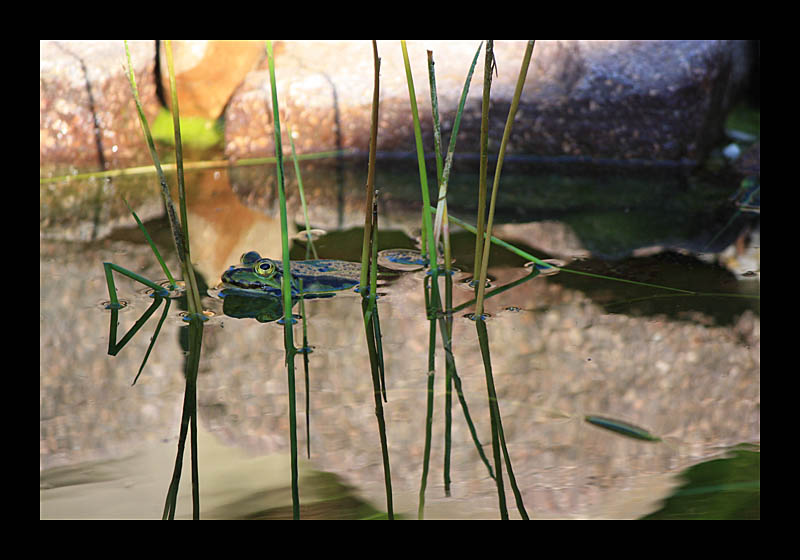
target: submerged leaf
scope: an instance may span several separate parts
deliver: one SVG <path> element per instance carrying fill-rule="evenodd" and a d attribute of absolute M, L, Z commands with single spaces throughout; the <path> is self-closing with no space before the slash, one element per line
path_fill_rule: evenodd
<path fill-rule="evenodd" d="M 656 442 L 660 442 L 661 438 L 655 436 L 643 428 L 619 420 L 598 416 L 589 415 L 585 417 L 586 421 L 591 424 L 628 437 L 645 441 Z"/>

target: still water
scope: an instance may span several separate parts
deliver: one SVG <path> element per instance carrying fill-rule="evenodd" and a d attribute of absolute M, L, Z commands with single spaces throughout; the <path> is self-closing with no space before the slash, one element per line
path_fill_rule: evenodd
<path fill-rule="evenodd" d="M 638 518 L 654 511 L 680 482 L 676 475 L 689 466 L 722 454 L 729 445 L 760 442 L 760 301 L 716 295 L 688 296 L 563 273 L 526 282 L 486 302 L 493 368 L 508 449 L 528 513 L 534 518 Z M 40 509 L 41 518 L 160 518 L 172 472 L 183 397 L 184 338 L 179 306 L 174 304 L 139 382 L 131 387 L 161 310 L 116 357 L 107 356 L 109 312 L 102 307 L 108 296 L 102 265 L 107 260 L 159 282 L 164 275 L 130 219 L 100 239 L 92 241 L 57 241 L 42 237 L 40 253 Z M 203 518 L 266 518 L 290 516 L 288 410 L 282 326 L 223 316 L 221 302 L 209 296 L 203 304 L 215 314 L 206 324 L 198 383 L 201 513 Z M 368 518 L 386 510 L 382 463 L 359 296 L 348 294 L 306 301 L 309 372 L 306 390 L 301 356 L 297 358 L 298 437 L 301 454 L 301 517 Z M 415 519 L 424 450 L 428 330 L 423 297 L 424 271 L 384 277 L 380 303 L 388 402 L 385 406 L 395 512 Z M 280 257 L 278 224 L 233 194 L 225 170 L 189 174 L 202 188 L 193 192 L 189 206 L 194 262 L 209 288 L 216 285 L 223 271 L 249 249 Z M 473 445 L 460 405 L 453 403 L 452 495 L 445 496 L 442 480 L 444 417 L 444 353 L 437 351 L 431 466 L 426 495 L 426 518 L 498 518 L 496 488 Z M 723 268 L 682 253 L 664 252 L 636 259 L 609 261 L 575 260 L 569 267 L 713 294 L 759 294 L 759 279 L 739 279 Z M 486 454 L 492 456 L 485 379 L 475 328 L 465 309 L 454 316 L 454 357 L 472 417 Z M 359 261 L 361 232 L 347 224 L 347 203 L 340 198 L 338 229 L 317 240 L 320 257 Z M 454 306 L 473 297 L 463 282 L 471 276 L 473 237 L 463 231 L 454 233 L 455 265 L 463 271 L 455 277 Z M 582 422 L 584 415 L 601 415 L 631 422 L 663 438 L 660 444 L 629 439 Z M 151 302 L 140 286 L 117 276 L 118 296 L 130 303 L 120 315 L 120 333 L 125 333 Z M 525 260 L 495 247 L 489 276 L 497 287 L 526 276 Z M 381 229 L 380 248 L 414 247 L 413 230 L 387 221 Z M 166 223 L 157 215 L 145 223 L 163 254 L 172 255 Z M 191 516 L 190 475 L 185 467 L 178 518 Z M 514 243 L 546 259 L 536 242 L 522 230 Z M 303 246 L 296 242 L 292 258 L 303 258 Z M 303 339 L 300 323 L 295 328 L 296 345 Z M 172 271 L 179 270 L 174 258 L 167 257 Z M 513 236 L 513 225 L 502 230 Z"/>

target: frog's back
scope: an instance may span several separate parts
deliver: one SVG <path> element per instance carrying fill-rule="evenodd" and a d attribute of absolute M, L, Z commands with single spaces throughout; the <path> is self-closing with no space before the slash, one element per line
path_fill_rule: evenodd
<path fill-rule="evenodd" d="M 302 288 L 301 293 L 322 293 L 343 290 L 357 286 L 360 280 L 361 264 L 352 262 L 330 259 L 320 259 L 316 260 L 291 261 L 291 273 L 295 282 L 302 280 Z"/>

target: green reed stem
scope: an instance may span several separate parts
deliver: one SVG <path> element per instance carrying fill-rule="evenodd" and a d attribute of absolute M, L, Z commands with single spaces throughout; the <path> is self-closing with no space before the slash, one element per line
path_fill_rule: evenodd
<path fill-rule="evenodd" d="M 308 343 L 308 335 L 307 331 L 308 323 L 308 318 L 306 313 L 304 304 L 305 298 L 299 297 L 299 312 L 302 323 L 302 348 L 305 398 L 306 439 L 307 443 L 307 458 L 310 459 L 310 442 L 311 438 L 310 427 L 310 387 L 309 364 L 309 356 L 311 349 Z M 303 294 L 303 278 L 298 278 L 299 291 Z M 307 244 L 306 249 L 306 259 L 308 259 L 309 248 Z"/>
<path fill-rule="evenodd" d="M 378 234 L 378 216 L 375 186 L 375 165 L 376 157 L 379 107 L 380 63 L 376 41 L 373 41 L 374 81 L 370 143 L 368 169 L 365 198 L 365 222 L 362 250 L 362 264 L 359 291 L 362 297 L 362 311 L 373 386 L 373 394 L 381 447 L 388 519 L 394 519 L 391 474 L 383 404 L 386 399 L 386 386 L 377 300 L 377 256 Z"/>
<path fill-rule="evenodd" d="M 284 319 L 284 343 L 289 399 L 289 419 L 292 487 L 292 501 L 293 519 L 299 519 L 298 456 L 296 416 L 296 394 L 294 356 L 296 352 L 293 339 L 292 310 L 291 275 L 283 274 L 281 288 L 283 301 Z M 288 223 L 286 203 L 283 160 L 277 88 L 272 42 L 267 40 L 266 45 L 267 50 L 274 129 L 274 144 L 275 150 L 281 229 L 282 251 L 282 264 L 284 272 L 290 270 L 290 259 L 288 237 Z"/>
<path fill-rule="evenodd" d="M 188 220 L 183 162 L 183 158 L 177 89 L 175 76 L 171 41 L 165 41 L 165 48 L 172 101 L 172 107 L 178 189 L 184 249 L 183 253 L 185 257 L 183 262 L 184 272 L 184 278 L 187 284 L 188 306 L 192 315 L 202 313 L 202 305 L 200 300 L 199 289 L 191 259 Z"/>
<path fill-rule="evenodd" d="M 165 299 L 165 308 L 158 323 L 157 324 L 139 369 L 132 383 L 132 387 L 135 385 L 144 368 L 154 346 L 164 322 L 168 315 L 171 304 L 171 300 L 168 298 Z M 154 296 L 157 301 L 159 296 Z"/>
<path fill-rule="evenodd" d="M 482 259 L 477 288 L 475 320 L 484 366 L 489 404 L 492 433 L 492 446 L 496 472 L 496 480 L 501 518 L 508 519 L 508 513 L 505 501 L 505 493 L 502 476 L 501 450 L 504 457 L 510 483 L 515 496 L 518 509 L 524 520 L 528 518 L 516 482 L 505 442 L 500 412 L 493 377 L 489 349 L 488 334 L 483 314 L 483 305 L 491 243 L 491 234 L 501 171 L 506 148 L 526 77 L 535 41 L 529 41 L 525 52 L 500 147 L 494 178 L 486 228 L 487 235 L 483 246 Z"/>
<path fill-rule="evenodd" d="M 426 416 L 426 446 L 427 452 L 423 462 L 423 472 L 420 490 L 418 516 L 422 518 L 424 511 L 424 494 L 426 485 L 430 447 L 430 425 L 432 421 L 432 388 L 434 367 L 432 363 L 435 346 L 435 328 L 434 323 L 436 315 L 441 307 L 441 303 L 438 287 L 438 255 L 433 233 L 427 175 L 420 122 L 412 73 L 405 40 L 401 42 L 401 46 L 406 74 L 415 138 L 423 206 L 422 211 L 424 239 L 423 253 L 427 252 L 430 265 L 431 298 L 426 297 L 426 308 L 430 322 L 428 414 Z"/>
<path fill-rule="evenodd" d="M 365 217 L 362 250 L 362 265 L 360 283 L 360 293 L 364 296 L 366 292 L 365 290 L 368 284 L 368 277 L 370 253 L 369 243 L 372 238 L 371 234 L 373 223 L 372 215 L 375 192 L 375 175 L 377 144 L 377 136 L 379 120 L 380 65 L 381 61 L 378 55 L 377 44 L 373 39 L 374 78 L 369 151 L 368 169 L 365 198 Z"/>
<path fill-rule="evenodd" d="M 162 519 L 174 519 L 177 503 L 177 497 L 183 462 L 185 440 L 191 427 L 191 438 L 190 442 L 192 459 L 191 468 L 192 475 L 193 519 L 199 519 L 199 476 L 197 460 L 197 425 L 196 421 L 197 413 L 197 390 L 196 381 L 202 343 L 202 321 L 191 321 L 189 332 L 189 351 L 185 366 L 186 384 L 178 449 L 172 478 L 168 492 Z M 200 328 L 192 328 L 193 325 L 200 325 Z"/>
<path fill-rule="evenodd" d="M 183 276 L 187 286 L 187 305 L 189 309 L 189 353 L 186 360 L 184 406 L 177 454 L 172 481 L 165 505 L 164 518 L 174 518 L 178 488 L 182 467 L 182 460 L 187 432 L 191 425 L 191 436 L 193 519 L 199 519 L 199 480 L 197 446 L 197 390 L 196 386 L 202 340 L 204 318 L 196 279 L 190 256 L 187 210 L 184 183 L 182 147 L 179 122 L 179 113 L 172 55 L 171 42 L 167 41 L 165 46 L 173 105 L 173 110 L 177 172 L 179 185 L 179 200 L 181 207 L 181 221 L 178 221 L 167 183 L 139 97 L 127 42 L 125 48 L 128 65 L 128 77 L 143 132 L 160 181 L 162 195 L 170 223 L 177 252 L 182 268 Z"/>
<path fill-rule="evenodd" d="M 429 312 L 430 325 L 429 350 L 428 407 L 426 417 L 426 435 L 422 477 L 419 498 L 418 517 L 422 518 L 424 514 L 425 493 L 429 464 L 433 407 L 433 391 L 435 371 L 435 321 L 438 321 L 445 351 L 446 365 L 445 385 L 446 389 L 445 408 L 445 446 L 444 471 L 445 493 L 449 495 L 450 480 L 449 469 L 450 432 L 452 413 L 452 385 L 455 385 L 465 418 L 476 447 L 492 478 L 494 474 L 477 437 L 461 387 L 452 350 L 452 318 L 448 310 L 452 307 L 452 277 L 450 273 L 451 254 L 450 249 L 446 199 L 446 187 L 452 161 L 460 118 L 462 114 L 471 75 L 477 60 L 477 52 L 469 72 L 456 116 L 456 121 L 449 144 L 447 165 L 442 165 L 441 137 L 434 67 L 432 52 L 428 51 L 428 65 L 434 133 L 434 141 L 437 175 L 437 181 L 440 186 L 437 214 L 437 221 L 441 220 L 443 236 L 445 263 L 445 313 L 442 312 L 436 270 L 432 270 L 430 276 L 426 276 L 424 290 L 426 308 Z M 437 255 L 432 247 L 436 245 L 436 236 L 423 235 L 423 247 L 428 243 L 429 255 L 435 259 Z M 413 81 L 410 76 L 407 54 L 404 50 L 410 97 L 414 100 Z M 419 124 L 419 118 L 412 100 L 412 114 L 417 131 Z M 420 136 L 416 134 L 419 160 Z M 424 169 L 424 162 L 420 162 L 420 170 Z"/>
<path fill-rule="evenodd" d="M 110 178 L 152 174 L 157 172 L 152 165 L 138 166 L 127 168 L 48 177 L 40 177 L 40 185 L 57 182 L 63 182 L 78 181 L 95 178 Z M 255 158 L 243 158 L 234 162 L 226 160 L 215 160 L 184 162 L 183 166 L 185 171 L 199 171 L 209 169 L 222 169 L 272 164 L 276 164 L 276 158 L 271 156 Z M 355 152 L 352 150 L 334 150 L 300 154 L 296 158 L 301 161 L 308 161 L 331 158 L 337 158 Z M 171 171 L 176 169 L 177 165 L 173 163 L 162 163 L 161 168 L 165 171 Z"/>
<path fill-rule="evenodd" d="M 427 253 L 431 269 L 431 277 L 425 280 L 430 280 L 434 294 L 429 298 L 429 292 L 425 289 L 425 304 L 430 322 L 429 339 L 428 385 L 425 427 L 425 453 L 423 459 L 423 467 L 419 495 L 418 518 L 422 519 L 424 515 L 425 491 L 427 484 L 427 476 L 429 464 L 433 407 L 433 386 L 435 371 L 435 316 L 431 310 L 441 308 L 438 293 L 438 255 L 432 229 L 430 206 L 427 178 L 419 115 L 416 100 L 416 96 L 407 49 L 405 41 L 401 41 L 401 47 L 403 55 L 405 68 L 416 143 L 423 207 L 422 211 L 424 244 L 423 253 Z M 434 111 L 438 111 L 434 101 Z"/>
<path fill-rule="evenodd" d="M 499 408 L 497 404 L 497 397 L 493 379 L 489 350 L 488 335 L 485 323 L 480 317 L 476 316 L 475 320 L 482 357 L 484 366 L 490 413 L 490 419 L 492 439 L 492 449 L 495 468 L 495 478 L 498 496 L 498 503 L 502 520 L 508 519 L 508 512 L 505 497 L 505 491 L 503 482 L 502 469 L 501 447 L 499 441 Z"/>
<path fill-rule="evenodd" d="M 433 55 L 433 51 L 429 50 L 427 52 L 429 83 L 431 98 L 431 104 L 433 123 L 435 161 L 437 174 L 437 182 L 441 186 L 443 174 L 443 163 L 441 141 L 441 132 L 438 105 L 438 98 L 436 86 Z"/>
<path fill-rule="evenodd" d="M 429 335 L 425 427 L 424 431 L 425 435 L 421 478 L 418 501 L 418 520 L 424 519 L 425 494 L 429 469 L 432 438 L 432 430 L 434 406 L 436 332 L 436 318 L 434 314 L 429 314 Z M 441 133 L 434 67 L 433 52 L 428 50 L 427 55 L 434 139 L 434 144 L 437 184 L 442 185 L 443 166 L 441 142 Z M 425 309 L 433 309 L 431 301 L 430 277 L 426 275 L 424 289 Z M 434 247 L 437 243 L 437 237 L 434 233 Z M 435 252 L 430 258 L 438 258 Z M 436 311 L 440 311 L 437 306 Z M 445 437 L 449 436 L 446 432 Z"/>
<path fill-rule="evenodd" d="M 173 237 L 180 262 L 184 262 L 185 258 L 184 251 L 184 246 L 181 229 L 171 197 L 166 179 L 157 154 L 152 136 L 139 96 L 127 41 L 124 42 L 128 66 L 128 76 L 129 82 L 145 139 L 158 175 L 161 188 L 162 197 L 170 224 L 172 229 Z"/>
<path fill-rule="evenodd" d="M 486 231 L 491 235 L 500 177 L 506 149 L 513 125 L 515 115 L 519 104 L 535 42 L 529 40 L 523 59 L 502 139 L 497 160 L 486 227 Z M 480 317 L 483 313 L 483 297 L 484 296 L 490 249 L 490 239 L 486 239 L 484 243 L 479 282 L 477 288 L 476 317 Z"/>
<path fill-rule="evenodd" d="M 300 162 L 297 158 L 297 153 L 294 149 L 294 138 L 292 138 L 292 127 L 288 127 L 289 131 L 289 144 L 292 148 L 292 162 L 294 162 L 294 173 L 297 178 L 297 189 L 300 194 L 300 204 L 303 208 L 303 219 L 306 224 L 306 250 L 310 247 L 315 259 L 320 258 L 317 254 L 317 249 L 314 245 L 314 240 L 311 236 L 311 223 L 308 218 L 308 207 L 306 204 L 306 194 L 303 188 L 303 177 L 300 171 Z"/>
<path fill-rule="evenodd" d="M 481 43 L 476 52 L 466 77 L 458 107 L 456 113 L 448 147 L 446 159 L 443 170 L 438 174 L 439 188 L 437 208 L 433 230 L 435 241 L 438 242 L 444 217 L 446 213 L 446 200 L 448 183 L 456 144 L 456 140 L 473 73 L 482 45 Z M 432 54 L 429 50 L 429 71 L 431 75 L 432 99 L 435 95 L 435 80 L 433 76 L 433 65 Z M 438 110 L 434 115 L 435 122 L 438 122 Z M 441 164 L 437 161 L 437 171 L 441 168 Z"/>
<path fill-rule="evenodd" d="M 425 439 L 422 466 L 423 464 L 418 501 L 418 520 L 424 519 L 425 494 L 427 484 L 427 478 L 429 469 L 431 446 L 434 402 L 435 372 L 436 328 L 436 317 L 431 315 L 429 319 L 429 334 L 427 380 L 425 428 Z M 426 303 L 426 309 L 431 307 L 430 296 L 430 277 L 426 275 L 424 292 Z"/>
<path fill-rule="evenodd" d="M 385 366 L 382 349 L 382 337 L 380 325 L 377 301 L 377 269 L 378 227 L 378 217 L 377 200 L 373 205 L 373 238 L 371 246 L 370 287 L 370 306 L 373 310 L 371 318 L 373 324 L 375 348 L 378 361 L 378 366 L 380 386 L 384 402 L 388 402 L 385 377 Z"/>
<path fill-rule="evenodd" d="M 162 297 L 167 296 L 167 291 L 163 287 L 140 275 L 119 266 L 113 263 L 107 262 L 103 263 L 105 271 L 110 300 L 112 305 L 119 308 L 118 297 L 117 299 L 115 284 L 111 271 L 113 270 L 143 284 L 144 285 L 154 290 L 156 294 Z"/>
<path fill-rule="evenodd" d="M 307 240 L 306 247 L 311 249 L 314 259 L 318 259 L 317 252 L 313 242 L 311 231 L 310 222 L 308 214 L 299 162 L 296 152 L 292 134 L 291 127 L 288 127 L 288 133 L 296 177 L 298 184 L 298 189 L 305 223 Z"/>
<path fill-rule="evenodd" d="M 378 351 L 375 342 L 377 335 L 375 331 L 375 323 L 371 320 L 365 320 L 365 328 L 368 353 L 370 361 L 370 370 L 372 375 L 375 412 L 378 428 L 382 454 L 386 497 L 387 514 L 389 519 L 394 519 L 390 463 L 388 451 L 388 443 L 381 391 L 381 383 L 379 369 Z M 368 312 L 369 304 L 368 298 L 362 298 L 362 313 L 366 316 Z"/>
<path fill-rule="evenodd" d="M 449 311 L 452 306 L 452 279 L 450 275 L 451 259 L 449 232 L 447 225 L 446 186 L 445 187 L 441 140 L 441 130 L 438 106 L 438 97 L 435 76 L 433 52 L 428 49 L 427 53 L 434 137 L 434 147 L 437 176 L 437 181 L 440 186 L 440 197 L 435 220 L 438 224 L 440 207 L 445 225 L 443 234 L 445 275 L 445 305 L 447 326 L 442 333 L 447 335 L 443 340 L 443 345 L 452 344 L 450 339 L 452 324 L 452 318 Z M 428 406 L 426 416 L 425 447 L 422 482 L 420 487 L 418 518 L 423 519 L 425 490 L 427 483 L 427 475 L 429 464 L 433 407 L 435 335 L 435 325 L 432 318 L 430 326 L 429 351 Z M 450 465 L 452 418 L 452 383 L 453 361 L 449 358 L 446 362 L 445 383 L 445 418 L 443 479 L 446 497 L 450 495 Z M 429 290 L 425 289 L 426 309 L 430 307 L 430 297 Z M 438 237 L 434 226 L 434 238 Z M 442 192 L 443 185 L 445 189 L 444 196 Z"/>
<path fill-rule="evenodd" d="M 432 51 L 427 51 L 433 125 L 435 158 L 439 191 L 433 234 L 436 245 L 441 231 L 443 240 L 445 277 L 445 318 L 442 330 L 442 342 L 446 352 L 445 377 L 445 440 L 443 474 L 445 494 L 450 495 L 450 461 L 452 418 L 452 391 L 453 377 L 456 373 L 452 349 L 452 298 L 451 251 L 447 213 L 447 187 L 460 123 L 475 65 L 482 45 L 479 45 L 467 75 L 455 117 L 447 152 L 447 160 L 444 166 L 442 161 L 441 132 L 433 55 Z M 433 420 L 428 417 L 426 435 L 426 448 L 430 448 L 430 426 Z M 420 495 L 420 516 L 422 516 L 422 506 L 424 499 L 425 476 Z M 437 314 L 441 316 L 439 304 L 434 308 L 429 298 L 425 308 L 436 309 Z M 431 344 L 435 344 L 435 327 L 432 321 Z M 429 453 L 426 453 L 423 468 L 427 474 Z M 432 373 L 428 383 L 433 385 Z M 429 370 L 433 371 L 434 363 Z M 468 421 L 469 416 L 465 409 Z M 429 351 L 434 351 L 432 346 Z"/>
<path fill-rule="evenodd" d="M 176 166 L 181 219 L 184 244 L 184 249 L 187 256 L 187 260 L 191 260 L 188 255 L 189 243 L 188 218 L 187 216 L 185 184 L 183 168 L 183 158 L 177 89 L 174 72 L 174 63 L 171 45 L 171 40 L 165 41 L 165 50 L 167 62 L 172 105 L 173 127 L 175 143 Z"/>
<path fill-rule="evenodd" d="M 758 295 L 744 294 L 732 294 L 710 293 L 699 292 L 655 284 L 608 276 L 589 272 L 554 266 L 523 250 L 518 248 L 507 242 L 494 236 L 490 236 L 491 242 L 500 247 L 502 247 L 519 256 L 547 268 L 555 268 L 562 272 L 595 278 L 625 283 L 645 287 L 667 290 L 687 295 L 702 295 L 715 296 L 742 297 L 760 299 Z M 477 235 L 477 228 L 451 214 L 449 216 L 450 220 L 473 234 Z M 484 232 L 484 239 L 487 237 Z"/>
<path fill-rule="evenodd" d="M 158 249 L 148 232 L 146 228 L 139 218 L 135 211 L 130 206 L 124 197 L 123 201 L 134 218 L 140 230 L 144 236 L 147 242 L 154 254 L 170 284 L 170 289 L 175 289 L 177 285 Z"/>
<path fill-rule="evenodd" d="M 104 268 L 110 301 L 106 308 L 111 311 L 110 316 L 108 354 L 115 357 L 146 322 L 159 306 L 161 302 L 165 300 L 165 308 L 152 336 L 146 352 L 132 385 L 135 385 L 146 364 L 148 358 L 156 342 L 162 326 L 169 312 L 171 301 L 166 290 L 151 281 L 114 264 L 106 262 Z M 116 271 L 133 279 L 139 281 L 153 289 L 153 303 L 118 342 L 117 338 L 118 316 L 121 306 L 117 298 L 115 284 L 112 271 Z"/>
<path fill-rule="evenodd" d="M 443 472 L 443 480 L 445 495 L 450 497 L 450 485 L 451 481 L 450 472 L 452 441 L 451 443 L 452 421 L 452 392 L 453 378 L 455 371 L 455 363 L 452 357 L 452 331 L 453 327 L 452 308 L 452 276 L 447 263 L 446 265 L 445 288 L 445 335 L 442 339 L 446 354 L 445 371 L 445 426 Z M 447 217 L 445 209 L 444 235 L 445 243 L 445 262 L 449 263 L 450 259 L 449 229 L 447 225 Z M 449 353 L 450 359 L 446 358 Z"/>
<path fill-rule="evenodd" d="M 191 259 L 185 186 L 183 167 L 183 159 L 178 100 L 172 52 L 171 41 L 166 41 L 165 46 L 172 104 L 173 121 L 178 189 L 181 218 L 184 261 L 182 261 L 183 274 L 187 287 L 187 305 L 190 311 L 189 338 L 189 353 L 186 360 L 185 376 L 186 380 L 185 400 L 188 404 L 184 411 L 183 424 L 188 423 L 191 429 L 190 433 L 193 515 L 193 519 L 199 519 L 199 478 L 197 436 L 197 380 L 202 342 L 204 317 L 200 300 L 198 285 Z"/>
<path fill-rule="evenodd" d="M 505 501 L 505 491 L 503 487 L 501 455 L 502 455 L 508 473 L 510 485 L 514 494 L 517 507 L 523 519 L 529 519 L 523 503 L 521 494 L 517 485 L 505 440 L 498 400 L 493 378 L 489 348 L 488 335 L 485 321 L 477 317 L 475 318 L 480 348 L 484 364 L 488 396 L 490 407 L 490 415 L 492 430 L 492 447 L 497 473 L 496 479 L 501 519 L 508 519 L 508 513 Z"/>
<path fill-rule="evenodd" d="M 437 254 L 432 233 L 432 220 L 430 206 L 430 200 L 424 151 L 420 122 L 413 79 L 405 40 L 401 44 L 406 74 L 415 138 L 423 206 L 422 212 L 423 220 L 423 228 L 427 237 L 427 250 L 430 261 L 430 266 L 434 296 L 434 304 L 438 304 L 439 300 L 438 293 L 438 273 Z"/>
<path fill-rule="evenodd" d="M 486 44 L 481 118 L 480 135 L 480 153 L 479 186 L 477 218 L 477 233 L 473 273 L 473 282 L 477 291 L 477 284 L 481 269 L 483 248 L 483 234 L 485 225 L 488 159 L 488 124 L 492 75 L 492 68 L 494 63 L 493 40 L 487 40 Z"/>

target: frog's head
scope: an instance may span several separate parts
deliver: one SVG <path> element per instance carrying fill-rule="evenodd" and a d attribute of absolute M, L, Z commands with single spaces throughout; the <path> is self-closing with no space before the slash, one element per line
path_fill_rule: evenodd
<path fill-rule="evenodd" d="M 222 274 L 222 282 L 229 287 L 252 291 L 266 292 L 271 294 L 280 293 L 281 289 L 282 273 L 275 261 L 267 258 L 261 258 L 259 253 L 252 251 L 242 255 L 239 266 L 232 266 Z"/>

